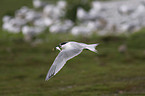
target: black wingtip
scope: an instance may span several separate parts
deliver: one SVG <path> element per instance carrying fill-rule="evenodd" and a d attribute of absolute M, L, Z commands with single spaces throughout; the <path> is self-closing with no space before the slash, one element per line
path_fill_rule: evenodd
<path fill-rule="evenodd" d="M 52 74 L 51 75 L 46 77 L 45 81 L 47 81 L 54 76 L 54 73 Z"/>
<path fill-rule="evenodd" d="M 47 81 L 52 77 L 49 77 L 44 80 Z"/>
<path fill-rule="evenodd" d="M 45 81 L 47 81 L 51 78 L 46 78 Z"/>

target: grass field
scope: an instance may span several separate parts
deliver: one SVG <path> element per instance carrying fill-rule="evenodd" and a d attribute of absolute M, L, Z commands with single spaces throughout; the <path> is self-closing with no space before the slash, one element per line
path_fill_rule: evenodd
<path fill-rule="evenodd" d="M 123 36 L 116 37 L 116 36 L 96 37 L 94 36 L 90 38 L 82 37 L 75 37 L 68 35 L 61 34 L 55 35 L 50 34 L 43 36 L 43 35 L 38 38 L 44 38 L 49 37 L 47 39 L 43 39 L 44 41 L 43 43 L 35 45 L 33 44 L 25 43 L 22 38 L 23 36 L 20 34 L 10 34 L 6 32 L 1 32 L 0 47 L 0 91 L 1 96 L 46 96 L 44 95 L 51 96 L 95 96 L 97 95 L 102 96 L 117 96 L 144 96 L 145 94 L 145 52 L 144 54 L 145 44 L 141 45 L 144 42 L 138 41 L 143 39 L 145 35 L 143 37 L 144 31 L 127 38 Z M 63 69 L 55 76 L 46 82 L 45 77 L 49 68 L 53 62 L 59 51 L 51 51 L 59 43 L 63 41 L 69 41 L 74 40 L 79 42 L 90 43 L 101 43 L 97 48 L 99 52 L 98 54 L 93 53 L 87 50 L 85 50 L 78 56 L 67 62 Z M 118 47 L 125 42 L 128 46 L 127 52 L 123 54 L 118 52 Z M 138 39 L 134 39 L 135 44 L 133 45 L 132 39 L 137 36 L 141 37 Z M 136 47 L 137 44 L 141 44 L 139 47 Z"/>
<path fill-rule="evenodd" d="M 11 34 L 4 31 L 0 30 L 0 96 L 145 96 L 145 42 L 144 44 L 145 36 L 145 29 L 143 29 L 138 32 L 130 36 L 104 36 L 102 37 L 98 36 L 84 37 L 82 36 L 74 37 L 68 34 L 50 34 L 48 33 L 37 36 L 37 38 L 43 40 L 43 42 L 38 44 L 33 43 L 28 43 L 24 42 L 22 34 Z M 72 41 L 70 40 L 79 42 L 90 43 L 101 43 L 97 48 L 98 54 L 85 50 L 78 56 L 70 60 L 59 73 L 48 81 L 45 81 L 45 77 L 50 67 L 58 53 L 58 51 L 51 50 L 59 43 L 66 41 Z M 122 44 L 127 44 L 127 49 L 125 53 L 118 53 L 118 47 Z M 1 18 L 3 14 L 8 12 L 15 11 L 11 7 L 7 5 L 2 8 L 8 8 L 4 10 L 0 14 Z M 27 4 L 28 0 L 15 0 L 11 1 L 14 4 L 21 1 L 21 4 Z M 1 2 L 6 2 L 0 4 L 7 4 L 7 1 L 11 0 L 2 0 Z M 15 8 L 19 8 L 21 6 L 16 4 Z"/>

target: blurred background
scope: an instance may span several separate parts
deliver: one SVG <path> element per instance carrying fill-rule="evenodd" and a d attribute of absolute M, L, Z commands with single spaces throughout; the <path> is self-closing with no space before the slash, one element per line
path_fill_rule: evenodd
<path fill-rule="evenodd" d="M 145 96 L 145 42 L 144 44 L 145 36 L 145 0 L 1 0 L 0 7 L 0 78 L 0 95 L 5 96 L 69 96 L 117 96 Z M 87 50 L 85 50 L 78 56 L 67 62 L 67 63 L 64 67 L 58 74 L 48 81 L 45 81 L 45 77 L 50 67 L 59 51 L 53 50 L 58 44 L 65 41 L 74 41 L 86 43 L 97 43 L 101 44 L 96 48 L 98 51 L 98 55 Z"/>

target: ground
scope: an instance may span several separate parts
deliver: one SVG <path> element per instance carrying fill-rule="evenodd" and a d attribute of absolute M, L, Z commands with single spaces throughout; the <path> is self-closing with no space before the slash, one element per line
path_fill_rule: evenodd
<path fill-rule="evenodd" d="M 104 96 L 125 96 L 132 95 L 145 96 L 145 71 L 144 73 L 145 65 L 145 59 L 144 46 L 139 47 L 133 46 L 132 38 L 137 37 L 140 33 L 133 35 L 129 37 L 123 36 L 105 36 L 101 37 L 97 36 L 85 37 L 82 36 L 76 37 L 66 34 L 50 34 L 43 36 L 39 36 L 36 38 L 45 38 L 48 36 L 50 37 L 46 39 L 40 44 L 31 43 L 27 43 L 23 41 L 23 36 L 20 34 L 10 34 L 6 32 L 1 32 L 0 46 L 0 75 L 1 79 L 0 80 L 0 93 L 4 96 L 13 96 L 17 95 L 22 96 L 44 96 L 49 94 L 49 96 L 69 96 L 67 95 L 74 96 L 97 96 L 95 95 Z M 65 41 L 70 41 L 70 40 L 87 43 L 101 43 L 96 49 L 98 50 L 98 54 L 92 52 L 88 50 L 84 50 L 80 55 L 68 61 L 67 63 L 61 71 L 48 81 L 45 81 L 45 77 L 53 61 L 59 52 L 56 50 L 51 50 L 59 43 Z M 123 53 L 118 52 L 118 47 L 122 44 L 127 44 L 127 50 Z M 133 40 L 137 42 L 138 38 Z M 9 38 L 5 38 L 5 36 Z"/>

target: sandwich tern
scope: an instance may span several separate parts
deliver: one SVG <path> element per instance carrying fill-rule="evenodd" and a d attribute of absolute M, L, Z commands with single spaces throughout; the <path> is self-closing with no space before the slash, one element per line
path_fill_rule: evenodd
<path fill-rule="evenodd" d="M 64 66 L 67 61 L 80 54 L 83 50 L 83 49 L 87 49 L 96 53 L 97 53 L 97 50 L 94 48 L 99 44 L 90 44 L 80 43 L 71 41 L 69 42 L 64 42 L 60 44 L 55 48 L 60 51 L 60 52 L 56 58 L 55 59 L 53 63 L 48 72 L 45 80 L 47 81 L 48 80 L 55 75 L 57 74 L 55 73 L 59 73 L 57 72 L 61 70 L 60 69 Z"/>

